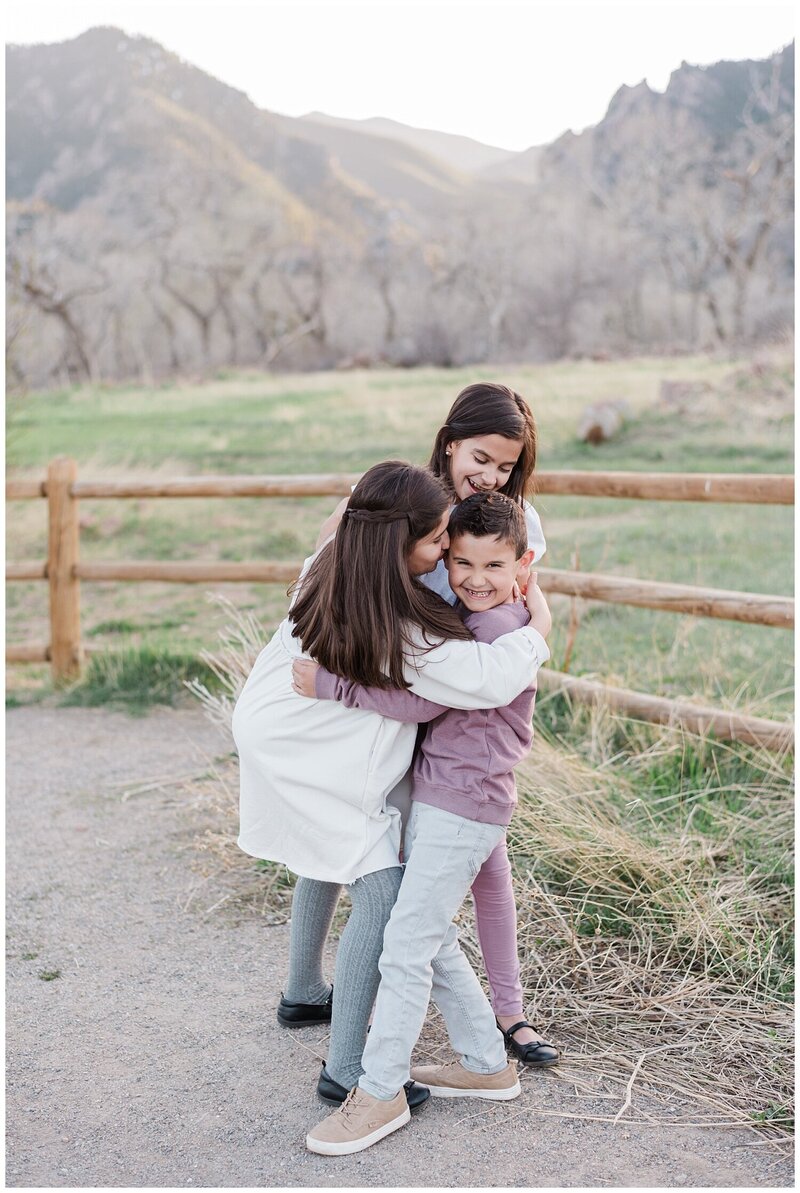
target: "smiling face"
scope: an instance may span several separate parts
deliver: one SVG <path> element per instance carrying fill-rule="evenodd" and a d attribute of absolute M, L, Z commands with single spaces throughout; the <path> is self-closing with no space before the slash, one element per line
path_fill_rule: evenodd
<path fill-rule="evenodd" d="M 509 479 L 523 448 L 522 440 L 509 439 L 499 434 L 493 434 L 448 443 L 447 448 L 450 478 L 457 500 L 461 501 L 475 493 L 502 489 Z"/>
<path fill-rule="evenodd" d="M 529 567 L 534 554 L 528 550 L 518 559 L 513 545 L 495 536 L 477 536 L 467 533 L 458 533 L 451 541 L 447 559 L 450 586 L 464 606 L 474 612 L 512 602 L 514 584 L 519 573 Z"/>
<path fill-rule="evenodd" d="M 449 539 L 447 529 L 449 518 L 449 509 L 443 515 L 435 529 L 427 535 L 417 541 L 407 556 L 408 568 L 412 576 L 418 576 L 433 571 L 449 545 Z"/>

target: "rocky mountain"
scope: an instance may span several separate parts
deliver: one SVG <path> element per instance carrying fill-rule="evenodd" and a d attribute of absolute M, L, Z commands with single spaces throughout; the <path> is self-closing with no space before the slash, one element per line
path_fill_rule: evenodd
<path fill-rule="evenodd" d="M 474 141 L 378 119 L 354 123 L 317 114 L 293 119 L 259 109 L 245 96 L 147 39 L 105 27 L 92 30 L 66 43 L 7 47 L 7 127 L 9 372 L 21 385 L 47 385 L 55 378 L 150 376 L 244 364 L 316 367 L 349 358 L 441 363 L 546 357 L 579 353 L 686 349 L 781 334 L 791 319 L 794 46 L 760 62 L 723 62 L 704 68 L 682 63 L 661 95 L 644 84 L 619 89 L 597 126 L 515 155 Z"/>
<path fill-rule="evenodd" d="M 754 141 L 784 117 L 792 121 L 794 108 L 794 43 L 767 60 L 723 61 L 704 68 L 684 63 L 672 73 L 664 93 L 653 91 L 644 80 L 636 86 L 622 86 L 612 98 L 602 121 L 578 135 L 569 132 L 541 152 L 539 177 L 582 179 L 594 193 L 612 195 L 616 189 L 652 171 L 654 158 L 661 157 L 669 172 L 677 170 L 681 162 L 700 166 L 703 160 L 712 174 L 721 167 L 734 168 L 740 158 L 747 155 Z"/>

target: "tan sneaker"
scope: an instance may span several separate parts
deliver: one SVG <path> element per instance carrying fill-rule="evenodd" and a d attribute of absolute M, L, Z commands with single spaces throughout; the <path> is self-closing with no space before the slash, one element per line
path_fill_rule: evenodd
<path fill-rule="evenodd" d="M 306 1145 L 311 1152 L 327 1155 L 346 1155 L 366 1149 L 409 1122 L 410 1112 L 404 1088 L 390 1101 L 384 1101 L 374 1098 L 356 1085 L 350 1092 L 341 1107 L 312 1130 L 306 1137 Z"/>
<path fill-rule="evenodd" d="M 512 1100 L 522 1093 L 515 1064 L 510 1063 L 500 1072 L 492 1074 L 473 1073 L 458 1062 L 452 1062 L 446 1065 L 426 1066 L 414 1066 L 411 1071 L 412 1080 L 428 1085 L 432 1097 L 454 1098 L 459 1097 L 473 1097 L 501 1101 Z"/>

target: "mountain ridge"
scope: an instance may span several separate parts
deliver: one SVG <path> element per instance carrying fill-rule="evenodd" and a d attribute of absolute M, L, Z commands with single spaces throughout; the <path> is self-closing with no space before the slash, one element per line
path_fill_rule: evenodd
<path fill-rule="evenodd" d="M 303 115 L 300 119 L 347 128 L 355 132 L 386 137 L 400 141 L 438 156 L 450 166 L 465 173 L 475 173 L 514 156 L 514 151 L 495 146 L 461 134 L 454 134 L 431 128 L 415 126 L 386 117 L 370 117 L 359 119 L 344 118 L 321 112 L 311 112 Z"/>
<path fill-rule="evenodd" d="M 221 82 L 153 41 L 106 25 L 51 45 L 6 47 L 10 372 L 21 378 L 123 376 L 281 361 L 292 367 L 315 367 L 353 358 L 448 364 L 626 350 L 632 346 L 669 350 L 778 334 L 790 311 L 793 43 L 770 59 L 677 68 L 663 93 L 642 83 L 618 88 L 599 124 L 517 153 L 376 117 L 359 124 L 288 116 L 257 107 L 245 92 Z M 468 149 L 508 154 L 468 172 L 452 163 L 466 140 Z M 425 132 L 450 151 L 450 158 L 397 138 L 398 129 L 407 140 Z"/>

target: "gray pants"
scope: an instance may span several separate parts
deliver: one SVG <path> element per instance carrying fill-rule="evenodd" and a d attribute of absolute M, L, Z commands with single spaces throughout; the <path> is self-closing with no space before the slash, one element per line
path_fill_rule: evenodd
<path fill-rule="evenodd" d="M 349 1091 L 356 1083 L 362 1071 L 361 1060 L 370 1015 L 379 983 L 378 963 L 383 947 L 383 934 L 399 889 L 402 871 L 399 866 L 373 872 L 347 886 L 353 908 L 339 942 L 334 973 L 334 1001 L 331 1034 L 326 1067 L 331 1077 Z M 339 884 L 299 877 L 294 892 L 291 917 L 289 977 L 285 992 L 286 997 L 298 1002 L 324 1003 L 331 990 L 322 973 L 323 949 L 342 888 Z"/>
<path fill-rule="evenodd" d="M 409 1078 L 411 1052 L 422 1029 L 430 996 L 443 1014 L 451 1044 L 467 1069 L 479 1073 L 498 1073 L 508 1064 L 502 1036 L 482 987 L 461 949 L 453 920 L 481 866 L 504 837 L 506 827 L 469 820 L 426 804 L 414 802 L 404 841 L 406 864 L 401 888 L 384 935 L 384 948 L 379 965 L 381 978 L 373 1022 L 362 1059 L 364 1073 L 358 1085 L 377 1099 L 391 1100 Z"/>

